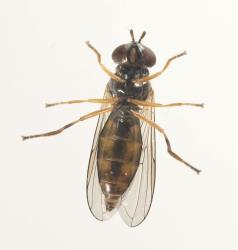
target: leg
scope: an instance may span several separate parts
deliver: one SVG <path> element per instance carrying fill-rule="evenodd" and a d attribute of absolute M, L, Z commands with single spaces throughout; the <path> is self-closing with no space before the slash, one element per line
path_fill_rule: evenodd
<path fill-rule="evenodd" d="M 186 55 L 186 51 L 185 51 L 181 53 L 172 57 L 169 59 L 167 61 L 162 70 L 158 72 L 148 76 L 144 77 L 143 77 L 139 79 L 134 80 L 134 82 L 142 83 L 153 79 L 157 77 L 163 73 L 168 67 L 173 60 L 182 56 Z"/>
<path fill-rule="evenodd" d="M 114 104 L 116 102 L 116 98 L 111 98 L 109 99 L 92 99 L 76 100 L 66 101 L 62 102 L 50 103 L 46 103 L 46 107 L 50 107 L 59 105 L 64 104 L 74 104 L 86 102 L 91 103 L 98 103 L 105 104 L 103 103 L 110 104 Z"/>
<path fill-rule="evenodd" d="M 171 147 L 170 142 L 165 132 L 160 126 L 153 122 L 154 121 L 149 120 L 140 114 L 134 111 L 131 112 L 138 118 L 146 122 L 151 126 L 157 130 L 161 133 L 162 133 L 165 139 L 167 146 L 167 150 L 168 152 L 171 156 L 179 161 L 180 161 L 193 170 L 198 174 L 202 171 L 194 167 L 188 163 L 175 153 L 173 152 Z"/>
<path fill-rule="evenodd" d="M 202 102 L 202 104 L 190 103 L 173 103 L 164 105 L 162 104 L 150 102 L 144 101 L 133 99 L 128 99 L 128 101 L 136 105 L 147 107 L 161 107 L 159 108 L 168 107 L 185 106 L 189 106 L 202 107 L 203 109 L 204 105 Z"/>
<path fill-rule="evenodd" d="M 89 43 L 89 41 L 86 42 L 86 43 L 89 48 L 92 49 L 97 56 L 97 59 L 99 64 L 103 71 L 107 74 L 114 80 L 119 82 L 124 83 L 125 81 L 118 76 L 114 74 L 104 66 L 101 62 L 101 56 L 99 52 Z"/>
<path fill-rule="evenodd" d="M 102 110 L 95 111 L 83 116 L 76 120 L 64 126 L 57 130 L 48 132 L 46 133 L 33 135 L 27 136 L 22 136 L 22 138 L 23 140 L 35 138 L 40 137 L 45 137 L 59 134 L 60 133 L 64 130 L 74 125 L 79 122 L 95 116 L 103 114 L 112 110 L 112 108 L 106 108 L 104 109 L 100 109 Z"/>

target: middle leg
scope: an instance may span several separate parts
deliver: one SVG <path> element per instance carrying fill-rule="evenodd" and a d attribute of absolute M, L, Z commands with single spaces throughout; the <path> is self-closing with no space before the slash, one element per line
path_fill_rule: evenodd
<path fill-rule="evenodd" d="M 177 103 L 163 104 L 150 102 L 144 101 L 133 99 L 128 99 L 128 101 L 132 103 L 140 106 L 149 107 L 161 107 L 159 108 L 169 107 L 186 106 L 190 106 L 199 107 L 203 108 L 204 106 L 204 104 L 202 103 L 198 104 L 200 103 Z"/>
<path fill-rule="evenodd" d="M 113 97 L 115 98 L 101 99 L 89 99 L 73 100 L 60 102 L 50 103 L 46 103 L 45 106 L 47 107 L 51 107 L 64 104 L 75 104 L 87 102 L 90 103 L 106 104 L 110 104 L 112 105 L 116 102 L 117 98 Z"/>

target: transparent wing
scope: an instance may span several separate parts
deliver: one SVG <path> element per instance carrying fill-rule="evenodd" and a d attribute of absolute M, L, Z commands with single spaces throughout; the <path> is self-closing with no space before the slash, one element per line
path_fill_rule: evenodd
<path fill-rule="evenodd" d="M 112 212 L 110 213 L 106 210 L 103 193 L 102 193 L 98 178 L 97 159 L 97 147 L 99 135 L 104 126 L 104 125 L 107 120 L 110 113 L 106 113 L 104 114 L 99 116 L 96 129 L 94 136 L 89 162 L 87 176 L 87 185 L 86 189 L 87 193 L 87 199 L 89 208 L 91 212 L 94 216 L 96 218 L 99 220 L 103 220 L 107 219 L 112 216 Z M 113 97 L 109 94 L 108 87 L 107 86 L 104 95 L 104 99 Z M 110 105 L 106 104 L 102 104 L 101 108 L 106 108 Z"/>
<path fill-rule="evenodd" d="M 135 176 L 126 193 L 123 195 L 119 212 L 122 218 L 127 225 L 133 227 L 139 225 L 146 217 L 149 211 L 152 201 L 154 191 L 155 179 L 155 173 L 156 160 L 155 155 L 156 151 L 155 144 L 155 129 L 150 126 L 145 122 L 141 121 L 141 125 L 142 141 L 143 143 L 141 156 L 140 163 Z M 153 120 L 155 119 L 154 108 L 150 108 L 142 109 L 140 113 L 148 119 Z M 154 94 L 152 90 L 149 96 L 146 101 L 150 102 L 154 102 Z"/>

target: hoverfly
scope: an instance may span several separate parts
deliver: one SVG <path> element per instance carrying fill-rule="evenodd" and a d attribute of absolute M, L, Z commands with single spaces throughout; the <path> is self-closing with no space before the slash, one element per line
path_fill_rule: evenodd
<path fill-rule="evenodd" d="M 184 160 L 172 150 L 169 140 L 165 132 L 159 125 L 155 123 L 155 117 L 154 108 L 158 108 L 182 106 L 188 106 L 203 107 L 203 104 L 187 103 L 173 103 L 164 105 L 154 102 L 154 93 L 149 81 L 161 75 L 167 68 L 173 60 L 186 54 L 186 52 L 181 53 L 168 59 L 161 71 L 150 75 L 148 68 L 153 66 L 156 62 L 156 57 L 153 51 L 141 43 L 146 33 L 144 31 L 138 41 L 135 41 L 133 30 L 130 30 L 131 42 L 119 46 L 113 51 L 112 56 L 113 61 L 118 64 L 114 74 L 102 64 L 100 53 L 88 42 L 86 42 L 87 46 L 96 54 L 98 63 L 102 69 L 110 78 L 105 90 L 103 99 L 95 99 L 75 100 L 46 104 L 46 107 L 50 107 L 63 104 L 73 104 L 85 102 L 101 104 L 101 109 L 87 114 L 57 130 L 45 133 L 28 136 L 22 136 L 23 140 L 32 138 L 50 136 L 58 134 L 77 123 L 95 116 L 99 116 L 90 156 L 87 177 L 87 197 L 89 208 L 93 215 L 99 220 L 103 221 L 111 217 L 117 210 L 126 224 L 132 227 L 139 225 L 146 217 L 149 211 L 152 201 L 154 191 L 156 167 L 155 129 L 164 136 L 167 146 L 167 150 L 170 155 L 199 174 L 200 170 L 194 167 Z"/>

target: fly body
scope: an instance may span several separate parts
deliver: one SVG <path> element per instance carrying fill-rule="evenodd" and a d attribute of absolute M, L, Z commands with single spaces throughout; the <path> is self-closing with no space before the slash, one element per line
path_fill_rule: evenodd
<path fill-rule="evenodd" d="M 149 68 L 155 65 L 156 61 L 156 57 L 153 51 L 141 43 L 146 33 L 144 31 L 138 41 L 135 41 L 133 30 L 130 30 L 131 42 L 119 46 L 113 51 L 112 56 L 113 61 L 118 64 L 114 74 L 102 63 L 100 53 L 87 41 L 87 46 L 95 52 L 99 65 L 102 69 L 110 78 L 105 90 L 103 99 L 90 99 L 66 101 L 46 104 L 46 107 L 50 107 L 63 104 L 72 104 L 85 102 L 102 104 L 100 109 L 83 116 L 68 124 L 54 131 L 22 137 L 24 140 L 39 137 L 51 136 L 57 134 L 79 122 L 95 116 L 99 116 L 90 156 L 87 177 L 87 197 L 89 208 L 96 219 L 103 221 L 111 217 L 117 210 L 126 224 L 132 227 L 139 225 L 146 217 L 149 211 L 152 201 L 154 191 L 156 166 L 155 130 L 162 134 L 165 140 L 168 152 L 171 156 L 196 172 L 197 174 L 201 171 L 184 160 L 172 150 L 170 142 L 166 133 L 155 121 L 154 109 L 158 108 L 182 106 L 188 106 L 203 107 L 203 104 L 189 103 L 177 103 L 165 104 L 155 103 L 154 98 L 154 92 L 149 81 L 162 74 L 173 60 L 186 54 L 186 51 L 170 58 L 161 70 L 153 74 L 149 74 Z"/>

